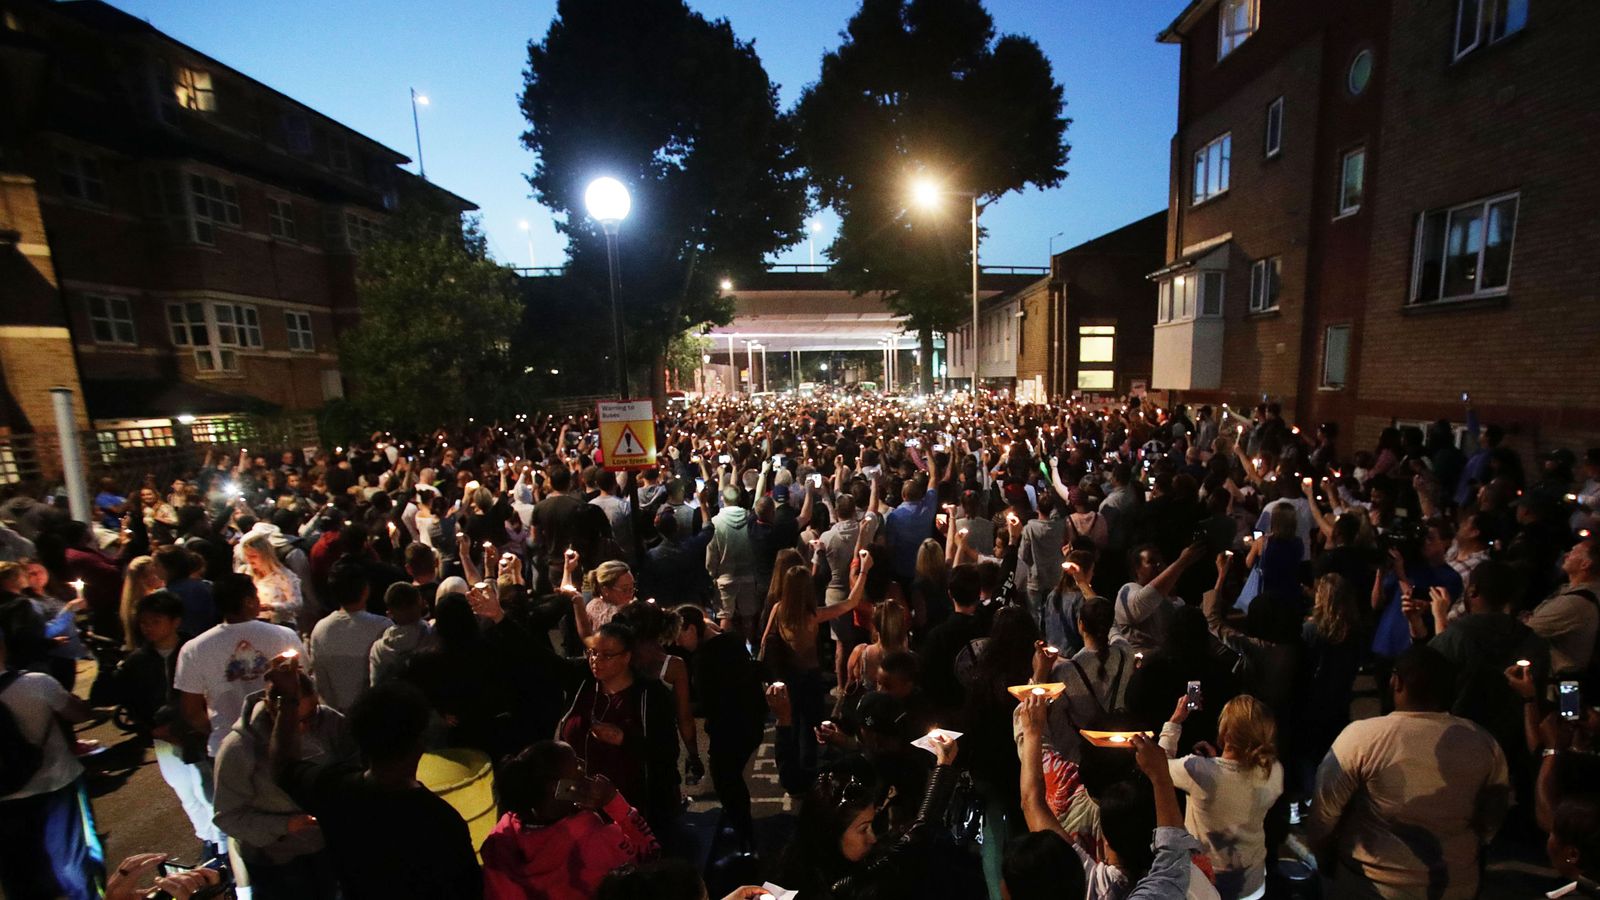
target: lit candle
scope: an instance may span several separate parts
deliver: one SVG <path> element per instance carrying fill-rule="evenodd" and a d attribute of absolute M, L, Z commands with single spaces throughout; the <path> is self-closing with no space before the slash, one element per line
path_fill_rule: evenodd
<path fill-rule="evenodd" d="M 1046 690 L 1041 687 L 1034 687 L 1030 693 L 1034 696 L 1042 696 L 1046 694 Z"/>
<path fill-rule="evenodd" d="M 77 598 L 81 600 L 83 597 L 85 582 L 83 579 L 76 579 L 70 583 L 76 593 Z"/>

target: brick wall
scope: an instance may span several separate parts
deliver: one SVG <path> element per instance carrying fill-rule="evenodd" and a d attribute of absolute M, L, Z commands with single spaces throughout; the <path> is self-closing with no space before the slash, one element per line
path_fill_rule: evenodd
<path fill-rule="evenodd" d="M 1593 52 L 1593 35 L 1600 31 L 1600 5 L 1589 3 L 1532 3 L 1527 27 L 1504 41 L 1451 61 L 1455 3 L 1396 4 L 1383 127 L 1383 143 L 1391 148 L 1375 204 L 1371 263 L 1360 353 L 1360 405 L 1410 419 L 1461 418 L 1460 392 L 1468 391 L 1481 416 L 1512 429 L 1514 443 L 1527 450 L 1600 445 L 1600 378 L 1595 372 L 1600 309 L 1600 143 L 1600 56 Z M 1507 296 L 1482 305 L 1458 304 L 1407 310 L 1417 214 L 1509 191 L 1520 192 Z M 1358 422 L 1356 444 L 1370 445 L 1387 416 L 1368 416 Z"/>
<path fill-rule="evenodd" d="M 0 250 L 0 387 L 10 396 L 10 403 L 0 403 L 0 430 L 18 433 L 53 429 L 52 388 L 65 387 L 73 389 L 77 415 L 84 421 L 83 398 L 70 338 L 62 313 L 55 271 L 33 180 L 17 174 L 0 173 L 0 231 L 16 233 L 17 245 Z"/>

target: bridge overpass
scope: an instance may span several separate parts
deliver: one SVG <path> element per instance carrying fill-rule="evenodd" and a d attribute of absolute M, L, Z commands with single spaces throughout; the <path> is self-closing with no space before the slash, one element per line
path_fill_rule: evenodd
<path fill-rule="evenodd" d="M 876 351 L 882 339 L 899 334 L 902 349 L 914 347 L 914 335 L 908 343 L 903 334 L 903 318 L 891 311 L 879 294 L 853 295 L 829 282 L 826 265 L 775 265 L 749 283 L 734 284 L 729 292 L 735 299 L 735 316 L 728 325 L 714 327 L 708 332 L 719 352 L 730 338 L 741 350 L 745 341 L 754 341 L 770 351 Z M 1047 267 L 983 267 L 980 271 L 979 292 L 982 299 L 1022 288 L 1049 273 Z"/>

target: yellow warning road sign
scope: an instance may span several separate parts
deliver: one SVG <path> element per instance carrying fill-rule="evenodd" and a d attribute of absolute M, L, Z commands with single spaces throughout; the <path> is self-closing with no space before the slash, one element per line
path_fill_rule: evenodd
<path fill-rule="evenodd" d="M 602 462 L 607 470 L 616 471 L 655 465 L 657 456 L 653 403 L 649 400 L 631 400 L 627 401 L 603 401 L 598 404 L 598 413 Z"/>

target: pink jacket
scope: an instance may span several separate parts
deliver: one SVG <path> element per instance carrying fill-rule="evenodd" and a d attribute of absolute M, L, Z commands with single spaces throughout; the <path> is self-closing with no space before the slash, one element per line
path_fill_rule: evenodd
<path fill-rule="evenodd" d="M 486 900 L 591 900 L 604 876 L 617 867 L 654 858 L 660 847 L 642 816 L 619 794 L 606 805 L 602 814 L 584 809 L 549 826 L 526 826 L 514 812 L 502 816 L 481 847 Z"/>

